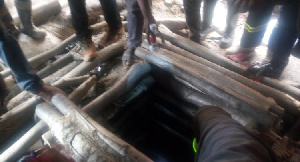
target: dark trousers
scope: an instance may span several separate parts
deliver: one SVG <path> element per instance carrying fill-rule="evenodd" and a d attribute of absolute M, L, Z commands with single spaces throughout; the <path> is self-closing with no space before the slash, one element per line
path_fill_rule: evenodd
<path fill-rule="evenodd" d="M 278 19 L 278 23 L 274 29 L 269 40 L 268 46 L 269 50 L 270 50 L 274 53 L 271 62 L 271 64 L 279 68 L 283 68 L 287 65 L 291 50 L 297 38 L 297 26 L 299 11 L 300 3 L 299 1 L 295 1 L 290 3 L 283 6 L 282 7 L 280 11 L 280 15 Z"/>
<path fill-rule="evenodd" d="M 17 83 L 20 87 L 20 88 L 30 92 L 33 93 L 37 93 L 41 88 L 43 83 L 39 76 L 35 73 L 34 69 L 32 69 L 25 56 L 17 41 L 14 36 L 13 36 L 9 33 L 5 31 L 1 28 L 0 35 L 0 56 L 4 63 L 10 68 L 12 72 L 15 77 Z"/>
<path fill-rule="evenodd" d="M 126 0 L 127 13 L 128 31 L 128 47 L 131 48 L 135 48 L 141 45 L 142 41 L 142 37 L 143 27 L 144 21 L 142 13 L 138 4 L 136 0 Z"/>
<path fill-rule="evenodd" d="M 231 118 L 230 115 L 223 110 L 217 107 L 210 106 L 206 106 L 199 111 L 197 111 L 195 118 L 197 138 L 198 140 L 198 148 L 196 157 L 194 162 L 202 162 L 225 161 L 231 162 L 252 161 L 261 162 L 268 161 L 272 161 L 272 155 L 266 145 L 257 137 Z"/>
<path fill-rule="evenodd" d="M 201 22 L 200 9 L 202 0 L 184 0 L 184 8 L 186 16 L 186 20 L 188 27 L 190 31 L 190 38 L 193 40 L 199 40 L 200 38 L 200 32 L 201 28 L 204 30 L 210 27 L 212 20 L 215 6 L 217 2 L 217 0 L 204 0 L 203 13 L 203 23 L 202 28 L 201 26 Z M 238 14 L 233 13 L 230 6 L 228 6 L 227 16 L 226 21 L 226 28 L 225 32 L 228 34 L 232 34 L 235 28 L 238 18 Z"/>
<path fill-rule="evenodd" d="M 267 5 L 264 6 L 266 7 L 262 7 L 258 9 L 253 10 L 249 12 L 248 17 L 246 21 L 243 34 L 240 42 L 240 46 L 245 48 L 256 47 L 260 45 L 265 33 L 266 29 L 274 8 L 275 4 L 269 4 Z"/>
<path fill-rule="evenodd" d="M 74 27 L 76 31 L 76 34 L 79 39 L 90 38 L 91 36 L 91 30 L 89 29 L 88 22 L 88 17 L 87 12 L 85 6 L 85 0 L 68 0 L 72 16 L 72 22 Z M 105 19 L 108 24 L 111 31 L 114 31 L 122 27 L 122 24 L 119 12 L 118 11 L 118 7 L 116 1 L 117 0 L 100 0 Z"/>

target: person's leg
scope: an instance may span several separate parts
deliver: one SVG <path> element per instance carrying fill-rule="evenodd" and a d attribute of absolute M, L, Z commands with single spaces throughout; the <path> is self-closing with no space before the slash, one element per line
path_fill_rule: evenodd
<path fill-rule="evenodd" d="M 193 41 L 197 43 L 199 43 L 201 42 L 200 33 L 201 23 L 200 12 L 200 8 L 202 0 L 183 0 L 184 7 L 186 18 L 187 25 L 189 29 L 189 38 Z"/>
<path fill-rule="evenodd" d="M 271 17 L 273 9 L 274 9 L 274 4 L 271 4 L 249 12 L 249 14 L 244 28 L 244 32 L 241 39 L 240 46 L 244 48 L 254 48 L 260 45 L 267 27 L 269 21 Z"/>
<path fill-rule="evenodd" d="M 124 53 L 122 57 L 122 59 L 123 65 L 128 66 L 130 66 L 133 62 L 133 55 L 136 48 L 137 47 L 141 45 L 142 41 L 143 24 L 144 22 L 142 13 L 136 0 L 126 0 L 126 4 L 128 13 L 127 12 L 128 31 L 128 46 L 127 50 Z"/>
<path fill-rule="evenodd" d="M 297 24 L 299 9 L 299 3 L 300 2 L 296 1 L 289 4 L 283 6 L 280 10 L 280 15 L 278 19 L 278 23 L 274 29 L 270 37 L 268 45 L 268 49 L 273 52 L 272 58 L 270 63 L 273 68 L 282 72 L 285 67 L 288 63 L 289 57 L 292 50 L 294 44 L 297 39 Z"/>
<path fill-rule="evenodd" d="M 100 1 L 102 8 L 105 19 L 109 26 L 109 28 L 111 31 L 115 31 L 121 28 L 122 26 L 122 24 L 116 1 L 117 0 L 100 0 Z"/>
<path fill-rule="evenodd" d="M 31 0 L 15 0 L 15 5 L 16 9 L 17 9 L 21 24 L 21 32 L 31 37 L 31 38 L 39 40 L 44 38 L 46 36 L 46 32 L 34 26 L 36 25 L 33 24 L 32 15 L 32 5 Z"/>
<path fill-rule="evenodd" d="M 88 25 L 88 17 L 85 6 L 85 0 L 68 0 L 72 16 L 72 23 L 75 29 L 76 33 L 76 35 L 78 39 L 82 45 L 83 49 L 82 53 L 84 61 L 90 61 L 97 56 L 97 52 L 94 44 L 92 40 L 91 39 L 92 33 Z"/>
<path fill-rule="evenodd" d="M 220 48 L 224 48 L 223 49 L 230 47 L 232 44 L 233 39 L 234 35 L 234 31 L 238 20 L 239 14 L 240 13 L 236 13 L 233 11 L 231 6 L 227 5 L 227 11 L 226 24 L 226 28 L 223 36 L 220 42 Z"/>
<path fill-rule="evenodd" d="M 4 0 L 2 0 L 0 3 L 0 17 L 3 23 L 4 27 L 10 31 L 14 36 L 18 36 L 20 33 L 20 32 L 16 27 L 14 24 L 13 19 L 10 13 L 9 12 L 9 11 L 4 2 Z"/>
<path fill-rule="evenodd" d="M 268 4 L 268 5 L 253 10 L 249 12 L 248 17 L 246 21 L 243 34 L 240 42 L 240 46 L 236 49 L 226 51 L 226 54 L 228 58 L 232 60 L 243 64 L 248 62 L 247 61 L 254 55 L 255 49 L 256 47 L 260 45 L 261 42 L 265 32 L 272 13 L 274 6 L 274 4 Z"/>
<path fill-rule="evenodd" d="M 109 30 L 100 41 L 98 44 L 98 46 L 100 49 L 114 42 L 119 39 L 124 35 L 125 31 L 122 25 L 122 23 L 118 9 L 118 7 L 116 1 L 117 0 L 100 0 L 100 1 L 105 19 L 108 24 L 109 28 Z"/>
<path fill-rule="evenodd" d="M 20 88 L 29 92 L 33 94 L 35 94 L 41 97 L 47 101 L 50 101 L 53 95 L 59 93 L 63 93 L 62 91 L 54 87 L 44 84 L 40 77 L 36 74 L 33 68 L 32 68 L 24 55 L 22 50 L 14 36 L 13 37 L 10 33 L 6 32 L 5 33 L 3 29 L 1 29 L 0 34 L 0 56 L 3 61 L 11 70 L 14 76 L 17 83 L 20 87 Z"/>
<path fill-rule="evenodd" d="M 41 79 L 39 77 L 35 72 L 30 66 L 28 62 L 23 53 L 23 52 L 15 38 L 10 34 L 8 33 L 2 33 L 0 37 L 0 56 L 4 63 L 10 68 L 12 72 L 15 77 L 16 81 L 20 87 L 21 88 L 32 93 L 36 93 L 40 90 L 42 83 Z"/>
<path fill-rule="evenodd" d="M 212 31 L 211 29 L 211 25 L 214 13 L 214 9 L 216 5 L 217 1 L 218 0 L 204 0 L 203 11 L 203 20 L 201 30 L 201 35 L 200 33 L 201 39 L 203 39 Z"/>
<path fill-rule="evenodd" d="M 196 136 L 198 147 L 195 162 L 206 161 L 272 161 L 272 155 L 266 145 L 257 137 L 241 125 L 232 119 L 230 115 L 219 107 L 211 106 L 204 106 L 199 109 L 196 113 L 194 118 L 196 131 Z"/>
<path fill-rule="evenodd" d="M 283 64 L 283 65 L 287 64 L 290 53 L 295 42 L 297 38 L 297 24 L 299 9 L 299 2 L 294 2 L 283 6 L 280 11 L 280 15 L 278 21 L 278 23 L 274 29 L 271 35 L 269 40 L 268 47 L 273 53 L 273 59 L 271 60 L 272 64 L 277 65 L 279 66 Z"/>

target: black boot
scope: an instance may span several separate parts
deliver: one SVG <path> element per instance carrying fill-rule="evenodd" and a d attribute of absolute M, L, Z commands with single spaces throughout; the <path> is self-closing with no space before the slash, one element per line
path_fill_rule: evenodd
<path fill-rule="evenodd" d="M 276 79 L 280 77 L 286 65 L 273 65 L 272 63 L 268 62 L 263 62 L 265 63 L 260 63 L 250 66 L 247 70 L 248 73 L 251 73 L 256 75 L 257 76 L 261 76 L 274 78 Z"/>
<path fill-rule="evenodd" d="M 21 32 L 29 36 L 34 39 L 39 40 L 43 39 L 46 35 L 46 32 L 38 28 L 33 24 L 32 17 L 32 10 L 31 1 L 29 0 L 24 2 L 15 0 L 15 5 L 18 12 L 19 18 L 20 18 L 21 26 L 20 28 Z"/>

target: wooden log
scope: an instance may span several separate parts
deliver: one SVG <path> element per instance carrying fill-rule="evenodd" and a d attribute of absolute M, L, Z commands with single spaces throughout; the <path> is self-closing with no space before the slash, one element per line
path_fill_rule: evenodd
<path fill-rule="evenodd" d="M 74 61 L 60 69 L 51 75 L 43 79 L 43 80 L 46 84 L 50 84 L 54 83 L 62 77 L 68 73 L 80 64 L 80 62 Z"/>
<path fill-rule="evenodd" d="M 61 89 L 66 89 L 72 87 L 76 87 L 83 83 L 85 81 L 90 77 L 89 75 L 85 75 L 83 76 L 76 77 L 70 78 L 68 78 L 62 79 L 60 83 L 59 84 L 55 83 L 53 85 Z"/>
<path fill-rule="evenodd" d="M 170 57 L 172 62 L 172 60 L 188 65 L 192 68 L 196 70 L 199 69 L 204 69 L 199 72 L 202 76 L 206 76 L 204 80 L 206 80 L 213 85 L 217 86 L 218 87 L 226 92 L 231 94 L 236 97 L 242 99 L 246 102 L 248 103 L 252 103 L 252 105 L 257 107 L 263 108 L 264 111 L 273 113 L 279 115 L 277 116 L 282 116 L 283 114 L 283 109 L 277 105 L 275 101 L 272 98 L 266 97 L 262 95 L 256 91 L 240 83 L 225 75 L 224 74 L 217 71 L 216 70 L 205 65 L 192 60 L 188 59 L 185 57 L 177 54 L 170 51 L 161 49 L 160 51 L 156 53 L 159 57 L 164 59 L 168 61 Z M 204 72 L 201 71 L 206 71 Z M 227 90 L 225 89 L 228 88 Z"/>
<path fill-rule="evenodd" d="M 61 11 L 61 7 L 59 2 L 56 0 L 48 0 L 46 1 L 39 1 L 39 3 L 33 4 L 32 7 L 32 11 L 33 23 L 38 26 L 47 22 L 51 17 L 55 16 Z M 14 23 L 16 26 L 20 26 L 20 20 L 18 16 L 16 15 L 13 16 L 14 22 Z"/>
<path fill-rule="evenodd" d="M 0 132 L 1 134 L 0 139 L 0 143 L 7 138 L 17 130 L 22 127 L 23 123 L 30 117 L 34 114 L 31 108 L 36 106 L 37 103 L 42 101 L 43 100 L 38 97 L 34 97 L 28 100 L 27 100 L 22 104 L 3 115 L 1 116 L 0 125 Z M 112 57 L 116 55 L 124 50 L 124 46 L 123 45 L 125 41 L 123 40 L 122 40 L 118 42 L 107 47 L 102 50 L 101 50 L 99 55 L 93 62 L 89 63 L 81 64 L 82 65 L 78 72 L 76 72 L 76 67 L 72 72 L 71 70 L 72 74 L 68 75 L 68 74 L 55 83 L 53 85 L 57 87 L 62 87 L 60 86 L 64 85 L 64 80 L 68 78 L 72 78 L 74 77 L 81 76 L 81 74 L 85 74 L 98 65 L 98 63 L 103 62 Z M 16 123 L 16 118 L 18 121 L 18 123 Z M 83 82 L 79 83 L 80 84 Z M 23 92 L 26 93 L 28 92 Z"/>
<path fill-rule="evenodd" d="M 97 34 L 103 31 L 105 31 L 109 30 L 109 28 L 107 22 L 103 21 L 104 22 L 97 23 L 93 25 L 90 26 L 90 27 L 92 30 L 93 34 Z M 125 30 L 126 32 L 127 30 L 127 21 L 122 21 L 122 24 Z"/>
<path fill-rule="evenodd" d="M 74 62 L 70 64 L 59 70 L 55 73 L 43 79 L 43 80 L 46 84 L 50 84 L 51 80 L 52 79 L 56 77 L 60 78 L 76 67 L 79 63 L 78 62 Z M 29 98 L 33 96 L 29 93 L 25 91 L 21 92 L 21 93 L 10 100 L 7 105 L 7 109 L 10 110 L 22 103 L 26 101 Z"/>
<path fill-rule="evenodd" d="M 151 69 L 150 65 L 146 63 L 142 63 L 140 64 L 136 64 L 131 67 L 124 77 L 120 80 L 111 88 L 88 104 L 81 109 L 86 112 L 91 116 L 94 117 L 96 116 L 106 108 L 110 104 L 135 86 L 139 80 L 149 73 Z"/>
<path fill-rule="evenodd" d="M 283 82 L 278 81 L 278 80 L 266 77 L 263 77 L 261 81 L 262 83 L 271 87 L 273 87 L 277 89 L 290 95 L 297 100 L 299 100 L 294 102 L 296 102 L 300 101 L 300 92 L 299 88 L 297 88 L 288 84 L 287 84 Z"/>
<path fill-rule="evenodd" d="M 86 94 L 91 87 L 96 83 L 97 79 L 98 78 L 94 75 L 84 82 L 71 93 L 68 97 L 69 99 L 75 103 L 79 103 L 81 100 Z"/>
<path fill-rule="evenodd" d="M 58 94 L 53 97 L 51 101 L 52 103 L 62 114 L 67 115 L 72 113 L 74 117 L 74 114 L 78 115 L 77 119 L 81 119 L 80 123 L 84 125 L 84 128 L 86 128 L 92 131 L 93 137 L 99 140 L 102 140 L 117 152 L 124 157 L 128 157 L 129 159 L 127 160 L 144 162 L 151 161 L 149 158 L 129 144 L 118 137 L 96 122 L 84 112 L 81 110 L 65 96 L 60 94 Z"/>
<path fill-rule="evenodd" d="M 35 97 L 33 97 L 31 98 L 22 104 L 15 108 L 2 115 L 0 119 L 0 135 L 1 133 L 0 140 L 0 144 L 1 144 L 8 139 L 11 135 L 12 134 L 20 129 L 24 124 L 27 121 L 31 118 L 33 117 L 34 112 L 36 104 L 40 103 L 43 100 Z"/>
<path fill-rule="evenodd" d="M 257 98 L 255 95 L 256 92 L 240 83 L 229 78 L 211 69 L 201 65 L 201 71 L 190 66 L 190 64 L 183 64 L 179 61 L 168 57 L 158 57 L 159 52 L 154 53 L 157 55 L 150 54 L 150 52 L 141 48 L 137 48 L 135 54 L 141 58 L 150 62 L 164 69 L 185 80 L 194 86 L 208 95 L 215 100 L 221 100 L 225 102 L 233 108 L 238 109 L 245 114 L 248 114 L 255 119 L 260 123 L 265 126 L 270 127 L 274 127 L 278 122 L 281 116 L 277 116 L 284 112 L 277 105 L 265 103 L 264 104 L 256 102 L 253 98 Z M 245 96 L 246 92 L 250 92 L 254 95 L 250 97 L 246 95 Z M 232 87 L 233 84 L 236 88 Z M 267 101 L 268 99 L 264 99 Z M 259 100 L 263 101 L 262 99 Z"/>
<path fill-rule="evenodd" d="M 98 52 L 98 56 L 91 62 L 83 62 L 78 66 L 75 68 L 70 72 L 63 77 L 57 84 L 61 84 L 59 83 L 62 82 L 63 79 L 75 77 L 87 74 L 88 73 L 100 63 L 105 61 L 119 54 L 124 51 L 124 49 L 125 39 L 124 41 L 123 39 L 119 41 L 106 47 Z"/>
<path fill-rule="evenodd" d="M 62 68 L 67 65 L 73 61 L 74 61 L 73 56 L 71 53 L 67 53 L 69 54 L 66 54 L 52 63 L 48 64 L 46 67 L 36 73 L 42 78 L 44 78 L 52 74 L 58 70 Z"/>
<path fill-rule="evenodd" d="M 249 115 L 241 113 L 236 109 L 231 109 L 233 108 L 226 104 L 228 103 L 223 102 L 220 100 L 214 100 L 207 95 L 200 91 L 196 88 L 184 80 L 181 79 L 177 77 L 172 76 L 172 75 L 157 69 L 153 69 L 152 73 L 156 81 L 158 82 L 165 88 L 173 95 L 189 103 L 191 103 L 200 107 L 207 105 L 211 105 L 218 106 L 223 109 L 230 114 L 231 114 L 232 118 L 247 128 L 252 129 L 256 129 L 259 124 L 252 118 Z M 189 114 L 193 115 L 194 111 L 192 112 L 187 112 L 187 114 Z M 185 110 L 188 111 L 190 110 Z"/>
<path fill-rule="evenodd" d="M 52 144 L 56 143 L 55 139 L 52 134 L 50 130 L 48 131 L 42 135 L 42 138 L 45 144 L 46 145 L 47 145 L 51 148 L 52 148 Z"/>
<path fill-rule="evenodd" d="M 205 59 L 223 67 L 230 70 L 242 75 L 244 74 L 247 69 L 241 65 L 238 64 L 202 46 L 186 38 L 184 38 L 175 34 L 170 31 L 165 27 L 162 24 L 159 29 L 161 33 L 163 38 L 169 41 L 173 44 L 194 54 Z M 270 78 L 266 78 L 265 80 L 264 78 L 262 83 L 266 85 L 271 87 L 288 94 L 295 98 L 299 98 L 300 90 L 300 89 L 292 87 L 292 86 L 276 80 Z M 288 87 L 290 88 L 285 88 Z"/>
<path fill-rule="evenodd" d="M 43 64 L 47 61 L 52 57 L 62 53 L 68 45 L 75 41 L 76 36 L 74 34 L 68 38 L 61 43 L 57 46 L 51 49 L 33 57 L 29 59 L 28 60 L 30 64 L 33 68 L 35 68 Z M 9 69 L 7 69 L 3 71 L 2 70 L 1 74 L 3 77 L 7 77 L 7 76 L 11 75 L 11 70 Z"/>
<path fill-rule="evenodd" d="M 44 68 L 38 72 L 37 73 L 44 81 L 44 82 L 49 84 L 52 77 L 56 75 L 56 76 L 61 77 L 62 75 L 57 72 L 57 70 L 61 71 L 63 70 L 59 70 L 60 68 L 64 69 L 66 68 L 62 68 L 73 60 L 73 55 L 71 54 L 66 54 L 66 55 L 54 62 L 48 65 Z M 22 91 L 20 87 L 16 84 L 14 86 L 10 87 L 10 92 L 8 98 L 10 100 L 15 97 Z M 56 71 L 56 73 L 46 79 L 45 77 L 51 74 Z M 9 107 L 10 110 L 13 107 Z M 74 63 L 73 65 L 75 66 L 76 64 Z"/>
<path fill-rule="evenodd" d="M 225 75 L 230 77 L 235 80 L 257 91 L 267 97 L 270 97 L 274 99 L 277 104 L 285 109 L 285 111 L 291 114 L 296 116 L 300 115 L 300 102 L 295 99 L 292 97 L 278 90 L 265 85 L 254 81 L 232 71 L 222 67 L 201 57 L 199 57 L 189 52 L 170 44 L 166 40 L 166 43 L 160 46 L 163 48 L 167 49 L 187 58 L 203 64 L 216 70 Z"/>
<path fill-rule="evenodd" d="M 32 145 L 48 130 L 48 126 L 42 121 L 40 121 L 34 126 L 25 134 L 17 141 L 1 154 L 0 157 L 1 161 L 17 161 L 21 156 L 25 154 Z"/>
<path fill-rule="evenodd" d="M 216 64 L 240 74 L 244 73 L 247 69 L 245 67 L 226 58 L 202 46 L 186 38 L 184 38 L 173 33 L 167 28 L 165 26 L 161 25 L 160 24 L 159 29 L 163 38 L 167 40 L 173 44 L 194 54 L 207 60 L 216 63 Z"/>
<path fill-rule="evenodd" d="M 186 21 L 185 18 L 156 18 L 156 22 L 159 24 L 163 24 L 164 25 L 169 29 L 172 31 L 182 30 L 183 29 L 187 29 Z"/>

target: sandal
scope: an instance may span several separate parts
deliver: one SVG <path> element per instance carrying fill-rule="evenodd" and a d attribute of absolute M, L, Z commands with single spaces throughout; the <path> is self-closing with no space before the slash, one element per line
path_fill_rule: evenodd
<path fill-rule="evenodd" d="M 122 57 L 122 62 L 123 66 L 130 67 L 134 62 L 134 57 L 133 59 L 135 48 L 128 48 L 124 53 Z"/>

